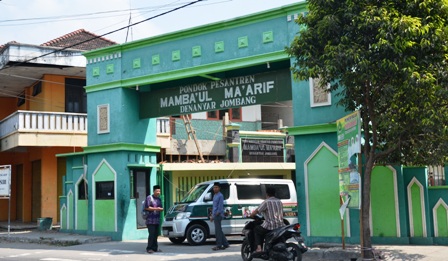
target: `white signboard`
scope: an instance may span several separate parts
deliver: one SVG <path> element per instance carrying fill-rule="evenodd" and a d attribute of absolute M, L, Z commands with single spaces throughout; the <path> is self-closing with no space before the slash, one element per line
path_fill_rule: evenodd
<path fill-rule="evenodd" d="M 11 174 L 11 165 L 2 165 L 4 166 L 0 166 L 0 196 L 4 196 L 9 197 L 10 195 Z"/>

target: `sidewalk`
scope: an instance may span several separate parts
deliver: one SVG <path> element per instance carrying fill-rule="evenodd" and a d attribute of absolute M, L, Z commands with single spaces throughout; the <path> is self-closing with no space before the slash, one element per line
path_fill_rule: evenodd
<path fill-rule="evenodd" d="M 105 237 L 75 234 L 59 232 L 57 227 L 50 230 L 41 231 L 37 229 L 37 225 L 31 223 L 27 224 L 21 223 L 11 224 L 10 233 L 8 233 L 6 222 L 0 222 L 0 242 L 11 242 L 30 243 L 45 244 L 59 246 L 66 246 L 106 242 L 111 241 L 111 237 Z M 422 245 L 374 245 L 375 260 L 384 260 L 429 261 L 437 261 L 448 260 L 448 246 Z M 348 261 L 361 260 L 360 255 L 360 248 L 356 245 L 347 245 L 344 250 L 340 245 L 323 243 L 313 245 L 304 256 L 304 260 L 319 260 Z M 164 237 L 160 237 L 158 241 L 170 244 L 169 240 Z"/>
<path fill-rule="evenodd" d="M 54 227 L 49 230 L 37 230 L 37 224 L 29 223 L 14 223 L 10 224 L 10 230 L 8 234 L 8 226 L 7 222 L 0 222 L 0 241 L 30 243 L 45 244 L 61 246 L 67 246 L 74 245 L 95 243 L 111 241 L 110 237 L 97 236 L 83 235 L 78 234 L 66 233 L 59 232 L 58 228 Z"/>
<path fill-rule="evenodd" d="M 448 260 L 448 246 L 434 245 L 374 245 L 373 248 L 374 256 L 374 260 L 415 261 L 439 261 Z M 349 245 L 344 249 L 339 245 L 322 243 L 320 244 L 315 244 L 310 250 L 310 251 L 304 254 L 316 260 L 341 260 L 348 261 L 370 260 L 361 258 L 361 250 L 359 245 Z"/>

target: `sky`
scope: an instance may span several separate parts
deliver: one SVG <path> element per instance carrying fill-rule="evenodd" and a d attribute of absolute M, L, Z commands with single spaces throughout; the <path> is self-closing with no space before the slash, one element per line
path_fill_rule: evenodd
<path fill-rule="evenodd" d="M 180 7 L 196 0 L 49 0 L 0 0 L 0 45 L 13 41 L 21 43 L 38 45 L 82 28 L 97 35 L 105 35 L 104 37 L 118 43 L 123 43 L 180 30 L 230 19 L 279 7 L 303 1 L 301 0 L 203 0 L 184 8 Z M 151 19 L 138 24 L 128 29 L 119 30 L 133 23 L 137 23 L 146 19 Z M 178 7 L 180 9 L 163 15 L 162 14 Z"/>

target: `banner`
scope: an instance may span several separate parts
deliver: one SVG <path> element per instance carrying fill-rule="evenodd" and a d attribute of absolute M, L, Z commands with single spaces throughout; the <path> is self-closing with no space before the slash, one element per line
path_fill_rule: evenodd
<path fill-rule="evenodd" d="M 291 72 L 287 69 L 272 71 L 261 73 L 220 79 L 218 80 L 201 82 L 178 86 L 160 88 L 156 86 L 152 87 L 151 91 L 140 93 L 140 104 L 139 106 L 140 118 L 148 118 L 172 115 L 176 115 L 189 114 L 199 112 L 221 110 L 274 102 L 279 101 L 291 100 L 292 95 L 291 80 Z"/>
<path fill-rule="evenodd" d="M 347 207 L 349 208 L 360 209 L 361 203 L 361 176 L 358 171 L 357 158 L 361 151 L 361 131 L 359 110 L 342 118 L 337 121 L 338 154 L 339 168 L 338 167 L 339 177 L 339 190 L 344 202 L 350 198 L 350 201 Z"/>
<path fill-rule="evenodd" d="M 5 197 L 10 197 L 10 193 L 11 175 L 11 165 L 0 165 L 0 196 Z"/>

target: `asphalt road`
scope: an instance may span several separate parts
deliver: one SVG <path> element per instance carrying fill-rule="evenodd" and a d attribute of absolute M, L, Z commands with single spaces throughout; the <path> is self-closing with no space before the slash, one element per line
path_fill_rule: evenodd
<path fill-rule="evenodd" d="M 159 240 L 159 247 L 163 252 L 151 254 L 146 253 L 146 240 L 126 241 L 119 242 L 115 241 L 102 243 L 86 244 L 65 247 L 40 244 L 32 244 L 4 242 L 0 243 L 0 260 L 11 261 L 15 260 L 19 261 L 26 260 L 59 261 L 79 261 L 126 260 L 139 261 L 156 260 L 160 261 L 167 260 L 176 260 L 180 261 L 185 260 L 197 260 L 204 261 L 208 260 L 219 261 L 241 261 L 240 250 L 242 241 L 240 237 L 234 238 L 229 238 L 230 247 L 226 250 L 214 251 L 211 249 L 214 245 L 214 240 L 210 239 L 205 245 L 199 246 L 191 246 L 186 243 L 179 245 L 172 244 L 168 239 L 161 237 Z M 303 261 L 313 260 L 305 257 L 305 253 Z"/>

